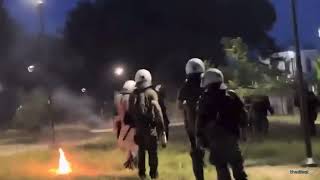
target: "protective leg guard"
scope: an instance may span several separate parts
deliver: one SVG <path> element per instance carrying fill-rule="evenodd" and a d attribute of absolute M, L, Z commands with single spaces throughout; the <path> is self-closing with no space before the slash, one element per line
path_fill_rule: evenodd
<path fill-rule="evenodd" d="M 227 164 L 218 164 L 220 165 L 216 165 L 217 176 L 217 180 L 231 180 L 231 177 Z"/>
<path fill-rule="evenodd" d="M 204 174 L 203 170 L 204 164 L 203 160 L 204 156 L 204 151 L 197 149 L 198 150 L 194 150 L 190 153 L 191 159 L 192 157 L 192 162 L 194 174 L 196 178 L 196 180 L 204 180 Z"/>
<path fill-rule="evenodd" d="M 158 155 L 156 150 L 151 150 L 147 153 L 149 153 L 149 160 L 150 172 L 149 174 L 152 179 L 156 179 L 158 176 Z"/>
<path fill-rule="evenodd" d="M 146 177 L 145 172 L 146 171 L 145 164 L 145 149 L 141 147 L 140 149 L 139 147 L 138 156 L 138 173 L 140 178 L 142 177 Z"/>

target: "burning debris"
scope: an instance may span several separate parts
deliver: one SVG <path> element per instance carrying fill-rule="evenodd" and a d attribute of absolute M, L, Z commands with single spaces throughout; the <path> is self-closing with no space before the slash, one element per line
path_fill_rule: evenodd
<path fill-rule="evenodd" d="M 59 165 L 57 169 L 50 169 L 50 172 L 55 173 L 57 175 L 67 175 L 71 173 L 72 173 L 72 171 L 71 166 L 69 162 L 66 158 L 63 150 L 61 149 L 63 148 L 59 148 Z"/>

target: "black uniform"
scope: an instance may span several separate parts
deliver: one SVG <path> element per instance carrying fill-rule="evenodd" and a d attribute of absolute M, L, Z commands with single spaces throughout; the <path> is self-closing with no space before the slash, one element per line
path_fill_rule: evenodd
<path fill-rule="evenodd" d="M 268 96 L 258 95 L 255 96 L 252 96 L 248 97 L 248 99 L 250 106 L 248 110 L 249 111 L 250 123 L 250 124 L 252 128 L 255 133 L 264 134 L 264 135 L 268 133 L 269 127 L 269 122 L 267 117 L 268 113 L 268 111 L 272 114 L 275 112 L 271 106 L 270 101 Z"/>
<path fill-rule="evenodd" d="M 218 180 L 231 180 L 231 176 L 227 166 L 230 165 L 232 169 L 234 178 L 237 180 L 246 180 L 247 176 L 244 170 L 243 164 L 244 160 L 241 154 L 238 142 L 240 135 L 240 128 L 245 128 L 247 124 L 245 113 L 244 106 L 239 97 L 233 91 L 220 90 L 218 86 L 209 86 L 209 88 L 205 90 L 199 101 L 199 119 L 197 125 L 197 140 L 198 146 L 206 146 L 210 151 L 210 162 L 216 166 Z"/>
<path fill-rule="evenodd" d="M 165 103 L 166 93 L 165 95 L 165 90 L 161 84 L 161 87 L 158 89 L 157 90 L 159 100 L 159 104 L 161 108 L 163 116 L 164 123 L 167 140 L 169 139 L 169 127 L 170 121 L 167 114 L 167 109 Z"/>
<path fill-rule="evenodd" d="M 320 102 L 316 95 L 311 91 L 308 91 L 307 94 L 308 112 L 308 122 L 310 130 L 310 134 L 313 136 L 317 135 L 316 134 L 316 127 L 315 122 L 317 118 L 318 112 L 318 107 L 320 104 Z M 299 102 L 298 97 L 296 94 L 295 100 L 295 104 L 298 108 L 299 106 Z"/>
<path fill-rule="evenodd" d="M 150 171 L 150 178 L 157 178 L 158 174 L 158 155 L 157 148 L 158 132 L 163 132 L 164 127 L 163 122 L 163 118 L 160 106 L 158 102 L 158 97 L 156 91 L 151 87 L 143 89 L 137 89 L 132 95 L 130 99 L 130 109 L 132 112 L 135 124 L 136 130 L 135 142 L 139 146 L 138 155 L 138 162 L 139 176 L 144 178 L 146 169 L 145 166 L 145 155 L 146 151 L 148 152 Z"/>
<path fill-rule="evenodd" d="M 196 147 L 196 138 L 195 133 L 197 113 L 197 105 L 199 98 L 199 97 L 203 91 L 204 90 L 200 87 L 201 79 L 201 74 L 199 73 L 195 73 L 190 75 L 189 75 L 179 93 L 178 100 L 181 107 L 182 109 L 183 107 L 184 117 L 185 126 L 191 145 L 191 150 L 190 154 L 192 159 L 193 167 L 194 174 L 196 178 L 196 180 L 202 180 L 204 179 L 203 170 L 203 163 L 204 151 Z"/>

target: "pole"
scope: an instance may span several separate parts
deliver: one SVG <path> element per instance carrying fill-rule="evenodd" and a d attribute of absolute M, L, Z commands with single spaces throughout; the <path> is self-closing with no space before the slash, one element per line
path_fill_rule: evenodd
<path fill-rule="evenodd" d="M 48 116 L 50 120 L 51 124 L 52 135 L 51 137 L 52 145 L 54 148 L 56 140 L 55 137 L 55 123 L 54 118 L 50 117 L 52 116 L 52 101 L 51 92 L 50 92 L 48 100 L 48 112 L 49 116 Z"/>
<path fill-rule="evenodd" d="M 39 29 L 40 27 L 39 36 L 41 37 L 43 36 L 45 28 L 44 25 L 43 9 L 43 4 L 45 3 L 38 3 L 37 8 L 38 8 L 39 18 Z"/>
<path fill-rule="evenodd" d="M 303 73 L 301 61 L 301 55 L 299 37 L 297 18 L 296 7 L 296 0 L 291 0 L 292 17 L 293 23 L 293 27 L 295 43 L 296 58 L 297 74 L 297 80 L 299 84 L 298 88 L 300 105 L 300 113 L 301 123 L 304 131 L 304 138 L 307 158 L 303 165 L 309 167 L 313 167 L 317 166 L 317 165 L 313 158 L 312 147 L 308 122 L 308 115 L 309 115 L 307 111 L 308 108 L 307 99 L 305 88 L 303 87 L 304 85 Z"/>
<path fill-rule="evenodd" d="M 40 58 L 45 58 L 44 54 L 46 51 L 44 41 L 45 24 L 44 21 L 44 14 L 43 10 L 44 6 L 44 2 L 38 2 L 37 6 L 39 19 L 39 49 L 41 49 L 40 52 Z M 54 115 L 52 113 L 52 101 L 50 85 L 48 85 L 49 96 L 48 99 L 48 115 L 51 126 L 51 132 L 52 130 L 51 138 L 51 142 L 53 147 L 54 147 L 56 142 L 55 127 L 55 122 L 53 117 L 50 116 Z"/>

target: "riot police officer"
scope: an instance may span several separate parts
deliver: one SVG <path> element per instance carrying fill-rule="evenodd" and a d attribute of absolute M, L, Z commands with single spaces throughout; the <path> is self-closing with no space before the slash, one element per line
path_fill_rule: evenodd
<path fill-rule="evenodd" d="M 204 151 L 196 147 L 196 141 L 195 130 L 197 113 L 196 110 L 198 100 L 203 90 L 200 86 L 201 80 L 201 75 L 205 70 L 205 66 L 202 60 L 197 58 L 193 58 L 188 61 L 186 65 L 186 78 L 185 82 L 179 92 L 178 98 L 179 108 L 183 110 L 184 116 L 185 130 L 186 129 L 191 145 L 191 149 L 190 153 L 192 160 L 193 169 L 196 180 L 203 180 L 204 178 L 203 170 L 204 162 L 203 164 Z"/>
<path fill-rule="evenodd" d="M 218 180 L 231 180 L 231 176 L 228 167 L 230 165 L 232 169 L 234 178 L 237 180 L 246 180 L 247 178 L 243 165 L 244 161 L 240 151 L 238 142 L 240 136 L 241 128 L 245 128 L 247 125 L 246 111 L 244 109 L 244 105 L 240 99 L 234 91 L 227 90 L 222 72 L 219 70 L 214 68 L 210 68 L 203 74 L 201 85 L 205 88 L 204 92 L 199 101 L 199 119 L 198 119 L 196 132 L 197 136 L 197 146 L 200 148 L 208 148 L 210 151 L 210 162 L 216 167 Z"/>
<path fill-rule="evenodd" d="M 258 135 L 264 135 L 268 134 L 269 128 L 269 121 L 267 117 L 269 111 L 272 115 L 274 112 L 274 111 L 270 103 L 269 97 L 265 95 L 253 95 L 248 97 L 249 102 L 250 106 L 249 110 L 250 118 L 250 123 L 252 126 L 253 132 Z"/>
<path fill-rule="evenodd" d="M 124 84 L 122 89 L 120 93 L 115 95 L 115 104 L 117 112 L 117 114 L 114 119 L 114 129 L 117 135 L 117 143 L 120 149 L 127 152 L 127 159 L 125 163 L 124 164 L 125 168 L 134 169 L 137 156 L 138 148 L 134 141 L 135 130 L 132 117 L 131 116 L 129 112 L 129 100 L 130 94 L 132 94 L 135 88 L 136 83 L 132 80 L 127 80 Z"/>
<path fill-rule="evenodd" d="M 139 147 L 138 154 L 138 162 L 139 176 L 142 180 L 146 178 L 145 171 L 146 171 L 145 164 L 145 155 L 146 151 L 148 152 L 150 171 L 149 175 L 152 179 L 156 179 L 158 176 L 158 158 L 157 143 L 159 139 L 164 147 L 166 144 L 166 136 L 164 130 L 163 116 L 156 91 L 152 88 L 152 78 L 151 74 L 148 70 L 142 69 L 136 73 L 135 77 L 136 85 L 136 89 L 130 98 L 130 108 L 129 108 L 133 115 L 136 129 L 136 133 L 135 140 Z"/>
<path fill-rule="evenodd" d="M 308 108 L 307 110 L 308 114 L 307 123 L 309 127 L 310 135 L 312 136 L 316 136 L 317 132 L 316 127 L 315 121 L 316 122 L 318 114 L 318 107 L 320 106 L 320 102 L 318 98 L 314 93 L 314 92 L 306 88 L 305 89 L 307 96 L 307 100 Z M 298 107 L 300 108 L 299 100 L 297 94 L 294 99 L 294 104 Z"/>

